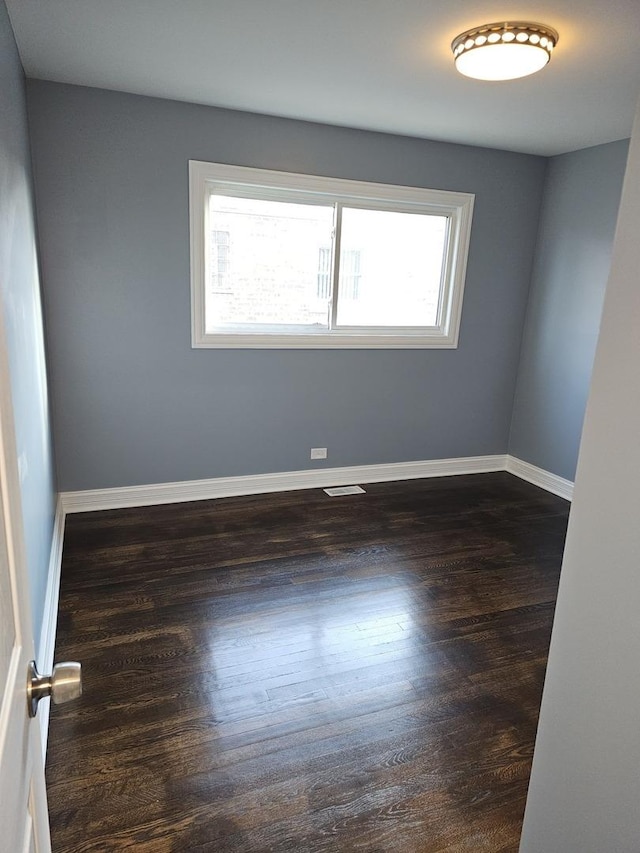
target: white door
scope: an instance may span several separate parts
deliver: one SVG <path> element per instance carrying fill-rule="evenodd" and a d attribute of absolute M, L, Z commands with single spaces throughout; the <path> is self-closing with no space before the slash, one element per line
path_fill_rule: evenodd
<path fill-rule="evenodd" d="M 34 659 L 34 642 L 30 611 L 12 405 L 3 320 L 0 316 L 0 853 L 51 853 L 42 752 L 38 720 L 29 718 L 26 697 L 28 663 Z"/>

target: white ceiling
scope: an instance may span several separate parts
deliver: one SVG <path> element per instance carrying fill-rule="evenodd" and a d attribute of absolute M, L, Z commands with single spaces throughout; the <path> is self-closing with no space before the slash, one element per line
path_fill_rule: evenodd
<path fill-rule="evenodd" d="M 527 2 L 472 0 L 6 0 L 26 73 L 32 77 L 368 129 L 550 155 L 628 137 L 640 86 L 640 0 L 534 0 Z M 530 78 L 502 83 L 473 82 L 455 72 L 449 48 L 453 37 L 470 26 L 502 20 L 528 20 L 549 24 L 560 32 L 560 41 L 548 67 Z"/>

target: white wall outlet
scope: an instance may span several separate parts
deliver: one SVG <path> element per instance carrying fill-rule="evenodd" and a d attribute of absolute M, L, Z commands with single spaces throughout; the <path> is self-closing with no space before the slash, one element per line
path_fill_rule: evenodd
<path fill-rule="evenodd" d="M 311 448 L 310 455 L 310 459 L 326 459 L 328 454 L 327 452 L 327 448 L 319 447 L 321 448 Z"/>

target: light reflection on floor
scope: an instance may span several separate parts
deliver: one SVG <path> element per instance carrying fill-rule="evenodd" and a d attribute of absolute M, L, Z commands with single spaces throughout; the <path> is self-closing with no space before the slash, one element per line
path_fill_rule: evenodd
<path fill-rule="evenodd" d="M 350 591 L 338 588 L 326 591 L 322 596 L 307 596 L 304 602 L 296 601 L 294 621 L 287 619 L 286 592 L 271 606 L 260 605 L 260 590 L 255 591 L 256 609 L 250 616 L 215 620 L 209 633 L 210 666 L 216 677 L 211 684 L 210 699 L 214 716 L 220 720 L 243 705 L 247 713 L 262 713 L 285 707 L 289 702 L 314 701 L 329 697 L 327 689 L 344 696 L 363 679 L 371 681 L 374 667 L 379 666 L 382 660 L 403 665 L 416 656 L 416 628 L 413 623 L 412 606 L 414 592 L 404 579 L 389 578 L 380 587 L 360 594 L 357 581 L 350 584 Z M 415 677 L 424 673 L 424 660 L 415 660 Z"/>

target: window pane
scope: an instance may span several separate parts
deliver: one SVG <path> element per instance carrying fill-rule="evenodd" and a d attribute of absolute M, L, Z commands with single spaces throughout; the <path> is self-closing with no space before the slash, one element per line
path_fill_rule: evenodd
<path fill-rule="evenodd" d="M 294 325 L 328 329 L 330 286 L 330 260 L 334 211 L 333 206 L 325 206 L 213 195 L 209 197 L 209 261 L 206 301 L 206 331 L 228 326 L 257 325 Z"/>
<path fill-rule="evenodd" d="M 337 319 L 338 326 L 399 327 L 435 326 L 437 322 L 448 218 L 441 216 L 343 207 L 342 213 L 341 248 Z"/>

